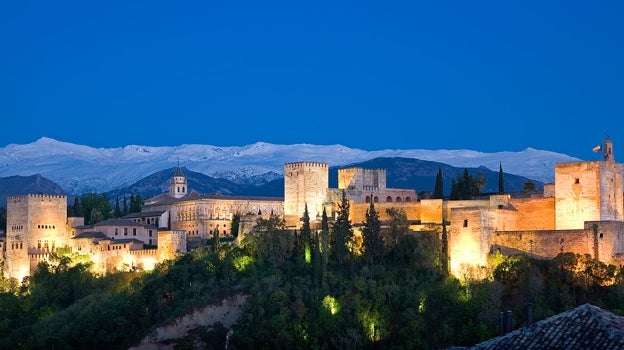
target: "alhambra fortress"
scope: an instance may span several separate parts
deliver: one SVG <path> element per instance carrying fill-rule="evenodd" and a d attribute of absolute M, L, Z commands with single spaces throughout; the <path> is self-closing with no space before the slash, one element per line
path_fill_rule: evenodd
<path fill-rule="evenodd" d="M 236 236 L 238 240 L 252 229 L 257 219 L 272 214 L 282 216 L 290 229 L 299 228 L 306 205 L 313 225 L 319 224 L 323 210 L 333 219 L 344 190 L 350 202 L 350 219 L 357 233 L 372 200 L 382 221 L 387 219 L 386 208 L 402 209 L 410 222 L 410 229 L 416 231 L 446 224 L 451 272 L 459 278 L 468 270 L 487 266 L 487 257 L 494 253 L 511 254 L 522 253 L 538 258 L 552 258 L 562 252 L 586 254 L 608 264 L 621 265 L 624 260 L 624 230 L 623 165 L 615 162 L 611 139 L 606 139 L 602 148 L 603 160 L 562 163 L 555 164 L 555 181 L 544 186 L 543 192 L 536 195 L 497 194 L 473 200 L 418 199 L 414 189 L 395 189 L 386 187 L 386 169 L 347 168 L 338 171 L 338 188 L 329 188 L 328 164 L 316 162 L 297 162 L 284 164 L 284 198 L 264 197 L 240 197 L 200 194 L 189 189 L 182 170 L 177 166 L 169 184 L 169 192 L 144 201 L 142 212 L 103 221 L 94 225 L 85 225 L 83 218 L 67 217 L 67 196 L 34 194 L 10 196 L 7 200 L 7 233 L 0 237 L 1 256 L 4 276 L 21 280 L 33 273 L 38 263 L 57 251 L 70 252 L 91 263 L 95 273 L 134 269 L 150 270 L 158 262 L 175 257 L 203 244 L 217 232 L 221 237 Z M 238 233 L 231 232 L 232 219 L 238 213 L 241 218 Z"/>

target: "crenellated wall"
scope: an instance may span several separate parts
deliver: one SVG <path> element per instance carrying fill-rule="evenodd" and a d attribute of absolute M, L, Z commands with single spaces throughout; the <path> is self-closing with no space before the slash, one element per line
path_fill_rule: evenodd
<path fill-rule="evenodd" d="M 67 197 L 63 195 L 29 194 L 25 195 L 10 196 L 7 199 L 7 224 L 5 262 L 5 276 L 15 278 L 20 281 L 34 271 L 29 254 L 43 254 L 51 252 L 68 244 L 67 215 Z"/>
<path fill-rule="evenodd" d="M 329 186 L 329 180 L 328 165 L 325 163 L 311 162 L 297 162 L 293 163 L 286 163 L 284 167 L 284 216 L 287 226 L 294 226 L 298 224 L 305 211 L 306 203 L 310 219 L 314 220 L 322 215 L 323 206 L 326 201 L 326 197 Z"/>

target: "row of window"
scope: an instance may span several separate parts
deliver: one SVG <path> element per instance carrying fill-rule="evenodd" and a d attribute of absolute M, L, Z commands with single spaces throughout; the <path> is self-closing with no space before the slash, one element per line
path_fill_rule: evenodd
<path fill-rule="evenodd" d="M 404 199 L 401 197 L 397 196 L 397 197 L 393 199 L 393 197 L 389 196 L 386 197 L 386 202 L 392 202 L 394 201 L 399 203 L 404 201 L 407 202 L 411 202 L 411 197 L 405 197 L 405 199 Z M 378 203 L 379 202 L 379 198 L 376 196 L 374 196 L 373 199 L 375 203 Z M 371 199 L 371 197 L 370 196 L 366 196 L 366 203 L 370 203 Z"/>
<path fill-rule="evenodd" d="M 137 236 L 137 229 L 135 228 L 132 229 L 132 234 L 133 236 Z M 119 228 L 115 228 L 114 230 L 114 234 L 115 236 L 119 235 Z M 123 231 L 124 236 L 127 236 L 128 234 L 128 228 L 124 228 Z M 151 237 L 153 236 L 153 230 L 148 230 L 148 234 L 150 238 Z"/>
<path fill-rule="evenodd" d="M 37 225 L 37 228 L 42 229 L 55 229 L 55 225 Z"/>

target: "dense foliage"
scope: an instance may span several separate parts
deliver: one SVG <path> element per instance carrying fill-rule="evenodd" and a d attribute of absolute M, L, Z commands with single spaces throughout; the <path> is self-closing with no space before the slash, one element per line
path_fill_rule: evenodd
<path fill-rule="evenodd" d="M 121 205 L 118 196 L 115 200 L 114 205 L 111 205 L 111 201 L 105 193 L 100 195 L 95 193 L 90 193 L 79 197 L 75 197 L 73 205 L 68 206 L 68 216 L 73 217 L 84 217 L 86 224 L 95 224 L 101 221 L 112 218 L 118 218 L 128 214 L 140 212 L 143 204 L 143 198 L 139 195 L 131 195 L 128 202 L 126 196 L 123 197 Z"/>
<path fill-rule="evenodd" d="M 377 244 L 365 244 L 360 256 L 355 249 L 338 259 L 331 248 L 331 233 L 343 234 L 330 229 L 324 212 L 320 231 L 307 227 L 298 234 L 303 240 L 297 244 L 297 235 L 285 228 L 283 220 L 275 215 L 259 220 L 254 231 L 237 244 L 221 240 L 217 245 L 197 248 L 173 261 L 162 262 L 151 272 L 120 272 L 102 276 L 91 275 L 86 264 L 73 262 L 64 255 L 40 264 L 35 274 L 21 285 L 12 279 L 0 279 L 0 349 L 125 349 L 139 342 L 149 331 L 199 307 L 213 303 L 233 294 L 248 294 L 247 305 L 242 318 L 228 336 L 228 349 L 437 349 L 452 346 L 471 345 L 498 335 L 498 316 L 501 311 L 512 310 L 516 328 L 526 323 L 524 308 L 532 302 L 535 321 L 588 302 L 620 314 L 624 312 L 624 280 L 620 269 L 580 255 L 563 253 L 551 260 L 536 260 L 524 255 L 505 257 L 493 254 L 487 279 L 461 281 L 447 274 L 447 260 L 444 254 L 444 227 L 430 227 L 427 232 L 409 233 L 401 210 L 390 210 L 391 219 L 382 230 L 384 249 L 379 251 Z M 188 337 L 178 340 L 175 349 L 191 349 L 200 344 L 207 349 L 223 348 L 228 330 L 218 323 L 211 329 L 195 329 Z M 364 223 L 370 232 L 377 231 L 378 223 Z M 374 208 L 372 204 L 368 218 L 375 220 Z M 375 250 L 375 256 L 367 256 L 367 251 Z M 347 221 L 344 225 L 348 233 L 351 224 Z"/>

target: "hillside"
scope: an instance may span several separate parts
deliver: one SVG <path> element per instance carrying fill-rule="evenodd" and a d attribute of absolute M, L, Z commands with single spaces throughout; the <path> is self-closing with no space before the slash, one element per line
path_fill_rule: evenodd
<path fill-rule="evenodd" d="M 457 168 L 478 168 L 482 166 L 494 171 L 502 164 L 505 172 L 544 182 L 554 181 L 554 165 L 559 162 L 579 161 L 578 159 L 562 154 L 529 148 L 515 152 L 506 151 L 487 153 L 470 150 L 422 149 L 364 151 L 339 145 L 316 145 L 306 144 L 278 145 L 260 142 L 251 145 L 223 147 L 196 144 L 162 147 L 132 145 L 116 148 L 95 148 L 63 142 L 44 137 L 32 143 L 23 145 L 11 144 L 0 149 L 0 177 L 39 174 L 59 184 L 69 194 L 82 194 L 92 192 L 102 193 L 129 186 L 161 170 L 179 165 L 193 171 L 217 178 L 226 179 L 236 184 L 253 185 L 263 185 L 282 176 L 285 163 L 304 161 L 324 162 L 334 168 L 378 158 L 407 158 L 444 163 Z"/>
<path fill-rule="evenodd" d="M 329 188 L 338 188 L 338 169 L 348 167 L 360 167 L 370 169 L 382 168 L 387 170 L 387 187 L 396 188 L 413 189 L 417 192 L 433 190 L 438 169 L 442 169 L 445 194 L 449 194 L 452 181 L 462 174 L 465 169 L 451 166 L 443 163 L 400 157 L 386 158 L 382 157 L 359 163 L 354 163 L 340 167 L 329 167 Z M 241 196 L 253 196 L 284 197 L 284 181 L 282 175 L 274 180 L 258 185 L 236 183 L 227 179 L 217 178 L 183 168 L 183 172 L 189 185 L 189 190 L 204 194 L 219 193 L 224 195 Z M 140 194 L 143 198 L 147 198 L 168 192 L 168 184 L 174 171 L 174 167 L 153 174 L 133 184 L 107 193 L 109 199 L 126 194 Z M 506 191 L 513 192 L 522 191 L 524 183 L 528 181 L 535 183 L 537 189 L 543 188 L 543 183 L 520 176 L 504 173 L 504 184 Z M 483 167 L 478 168 L 468 168 L 469 172 L 474 175 L 482 172 L 488 179 L 482 193 L 498 192 L 498 171 L 493 171 Z"/>

